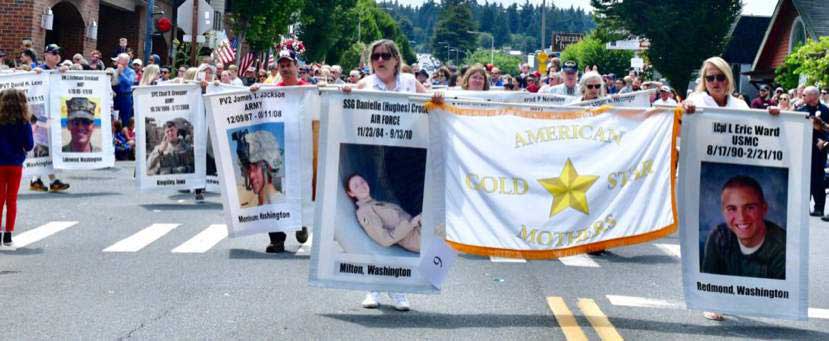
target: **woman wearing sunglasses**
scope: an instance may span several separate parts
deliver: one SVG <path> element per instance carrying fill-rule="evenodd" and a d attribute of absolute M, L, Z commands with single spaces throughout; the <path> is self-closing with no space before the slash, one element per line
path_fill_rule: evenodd
<path fill-rule="evenodd" d="M 382 39 L 372 43 L 368 50 L 371 62 L 372 74 L 363 78 L 355 85 L 355 89 L 368 89 L 377 91 L 400 92 L 409 92 L 426 93 L 426 88 L 412 74 L 400 72 L 401 64 L 399 49 L 392 40 Z M 388 292 L 389 297 L 394 301 L 394 308 L 399 311 L 407 311 L 411 308 L 405 294 Z M 380 292 L 368 292 L 362 303 L 363 308 L 372 309 L 379 307 Z M 340 89 L 345 93 L 350 93 L 352 88 L 349 84 Z"/>
<path fill-rule="evenodd" d="M 580 92 L 582 95 L 581 101 L 585 101 L 597 99 L 606 96 L 606 90 L 604 86 L 604 82 L 601 75 L 595 71 L 590 71 L 583 75 L 579 86 L 580 88 Z"/>
<path fill-rule="evenodd" d="M 695 91 L 683 102 L 683 106 L 686 112 L 690 114 L 695 112 L 696 107 L 716 107 L 736 109 L 749 109 L 748 104 L 744 101 L 737 98 L 731 95 L 735 89 L 732 69 L 726 61 L 719 57 L 712 57 L 704 61 L 699 73 L 699 80 Z M 771 115 L 779 115 L 780 109 L 775 106 L 769 106 L 767 110 Z M 719 319 L 723 319 L 720 315 Z"/>

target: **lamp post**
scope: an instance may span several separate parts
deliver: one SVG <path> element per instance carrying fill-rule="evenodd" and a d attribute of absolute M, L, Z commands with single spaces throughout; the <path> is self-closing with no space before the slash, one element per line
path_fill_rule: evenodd
<path fill-rule="evenodd" d="M 490 64 L 493 64 L 494 66 L 494 35 L 490 33 L 491 43 L 491 60 Z M 472 31 L 467 31 L 468 33 L 475 34 L 481 34 L 486 33 L 488 32 Z"/>
<path fill-rule="evenodd" d="M 446 45 L 447 51 L 447 61 L 449 61 L 451 59 L 450 54 L 451 45 L 449 45 L 449 43 L 445 41 L 438 42 L 439 45 Z"/>

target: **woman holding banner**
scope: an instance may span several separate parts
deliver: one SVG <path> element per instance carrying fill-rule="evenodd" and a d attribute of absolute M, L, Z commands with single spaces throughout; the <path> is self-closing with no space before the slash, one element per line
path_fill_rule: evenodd
<path fill-rule="evenodd" d="M 748 104 L 744 101 L 731 95 L 735 89 L 732 69 L 726 61 L 719 57 L 711 57 L 704 61 L 699 72 L 699 78 L 695 92 L 691 93 L 688 97 L 682 104 L 686 113 L 691 114 L 695 112 L 697 107 L 707 107 L 737 109 L 749 109 Z M 704 312 L 703 316 L 708 319 L 718 321 L 725 320 L 721 314 L 714 312 Z M 775 106 L 768 106 L 768 112 L 772 115 L 778 115 L 780 112 L 779 108 Z"/>
<path fill-rule="evenodd" d="M 479 64 L 475 64 L 467 69 L 463 76 L 461 86 L 463 90 L 476 91 L 488 91 L 490 87 L 490 82 L 489 77 L 483 65 Z"/>
<path fill-rule="evenodd" d="M 401 56 L 398 48 L 393 41 L 384 39 L 373 42 L 368 49 L 373 73 L 356 83 L 355 89 L 370 89 L 378 91 L 427 93 L 426 88 L 411 74 L 400 72 L 401 66 Z M 393 301 L 395 309 L 399 311 L 409 311 L 410 305 L 404 293 L 387 293 Z M 379 307 L 378 300 L 380 293 L 372 291 L 368 293 L 362 303 L 363 308 L 372 309 Z M 348 84 L 340 89 L 345 93 L 350 93 L 352 88 Z"/>
<path fill-rule="evenodd" d="M 606 90 L 604 86 L 604 82 L 601 75 L 595 71 L 591 71 L 584 74 L 579 85 L 581 96 L 582 94 L 581 101 L 585 101 L 598 99 L 606 96 Z"/>

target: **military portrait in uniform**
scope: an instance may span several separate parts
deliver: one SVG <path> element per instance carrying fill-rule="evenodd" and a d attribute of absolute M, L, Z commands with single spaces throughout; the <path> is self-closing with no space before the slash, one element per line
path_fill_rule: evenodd
<path fill-rule="evenodd" d="M 721 275 L 786 280 L 786 234 L 787 170 L 778 168 L 703 162 L 701 182 L 700 227 L 700 272 Z"/>
<path fill-rule="evenodd" d="M 29 106 L 31 114 L 30 122 L 32 127 L 34 147 L 27 157 L 28 158 L 49 157 L 49 119 L 48 114 L 45 109 L 45 103 L 30 104 Z"/>
<path fill-rule="evenodd" d="M 146 148 L 148 152 L 146 158 L 146 172 L 147 176 L 178 174 L 191 174 L 195 172 L 195 161 L 193 141 L 193 127 L 190 122 L 183 118 L 177 118 L 163 122 L 157 122 L 155 118 L 149 118 L 145 119 L 146 135 Z"/>
<path fill-rule="evenodd" d="M 236 129 L 227 130 L 233 162 L 240 208 L 249 208 L 278 203 L 285 200 L 285 184 L 284 149 L 285 144 L 284 131 L 284 123 L 264 123 Z"/>
<path fill-rule="evenodd" d="M 101 151 L 100 110 L 100 102 L 97 98 L 77 97 L 72 97 L 61 101 L 61 106 L 62 126 L 65 128 L 62 135 L 63 139 L 63 144 L 62 151 L 73 153 L 92 153 Z"/>
<path fill-rule="evenodd" d="M 342 194 L 338 196 L 337 220 L 343 226 L 334 237 L 347 253 L 387 254 L 402 256 L 419 256 L 422 241 L 421 234 L 422 226 L 421 219 L 425 173 L 426 150 L 421 148 L 350 144 L 341 144 L 339 172 Z"/>

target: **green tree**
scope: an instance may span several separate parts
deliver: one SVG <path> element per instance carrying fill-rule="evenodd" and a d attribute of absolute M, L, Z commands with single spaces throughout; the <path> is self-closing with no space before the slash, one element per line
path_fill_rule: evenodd
<path fill-rule="evenodd" d="M 518 56 L 513 56 L 497 51 L 494 55 L 494 65 L 503 71 L 503 73 L 508 74 L 517 75 L 519 72 L 519 66 L 522 62 L 522 58 Z M 464 63 L 468 65 L 479 64 L 485 65 L 490 63 L 491 57 L 491 51 L 487 49 L 481 49 L 477 50 L 465 59 Z"/>
<path fill-rule="evenodd" d="M 592 34 L 587 36 L 581 41 L 566 47 L 561 56 L 561 60 L 574 60 L 583 68 L 586 66 L 598 65 L 600 73 L 613 73 L 617 75 L 627 75 L 627 70 L 630 64 L 630 60 L 634 55 L 632 51 L 616 50 L 608 50 L 603 43 Z"/>
<path fill-rule="evenodd" d="M 477 29 L 476 24 L 473 20 L 472 12 L 470 8 L 472 5 L 470 0 L 444 0 L 443 5 L 443 9 L 436 24 L 434 36 L 432 40 L 432 45 L 433 51 L 437 51 L 436 55 L 443 61 L 451 59 L 446 53 L 447 49 L 443 43 L 447 43 L 453 48 L 459 49 L 461 51 L 474 50 L 476 43 L 476 37 L 474 33 L 468 33 Z"/>
<path fill-rule="evenodd" d="M 315 61 L 337 61 L 342 50 L 335 48 L 343 37 L 349 33 L 347 16 L 341 14 L 355 6 L 357 0 L 318 0 L 314 1 L 306 1 L 301 13 L 298 38 L 305 42 L 306 49 L 305 59 Z"/>
<path fill-rule="evenodd" d="M 646 38 L 650 40 L 649 56 L 655 68 L 668 79 L 673 86 L 682 94 L 686 90 L 693 70 L 697 69 L 706 58 L 722 54 L 727 43 L 731 26 L 739 15 L 741 10 L 741 0 L 699 0 L 695 1 L 675 0 L 591 0 L 591 5 L 595 9 L 594 16 L 600 26 L 610 30 L 624 30 L 632 35 Z"/>
<path fill-rule="evenodd" d="M 304 7 L 305 0 L 282 0 L 278 2 L 249 0 L 233 0 L 232 5 L 232 12 L 228 15 L 229 23 L 235 32 L 239 32 L 242 40 L 246 42 L 255 50 L 264 50 L 280 42 L 282 35 L 288 32 L 288 26 L 295 22 L 300 12 L 296 9 Z"/>
<path fill-rule="evenodd" d="M 801 77 L 805 77 L 806 85 L 816 85 L 820 87 L 825 87 L 829 86 L 829 49 L 829 37 L 820 37 L 818 41 L 810 40 L 805 44 L 799 47 L 786 58 L 783 64 L 778 67 L 775 71 L 776 76 L 775 81 L 785 88 L 789 89 L 796 88 L 799 84 Z"/>

